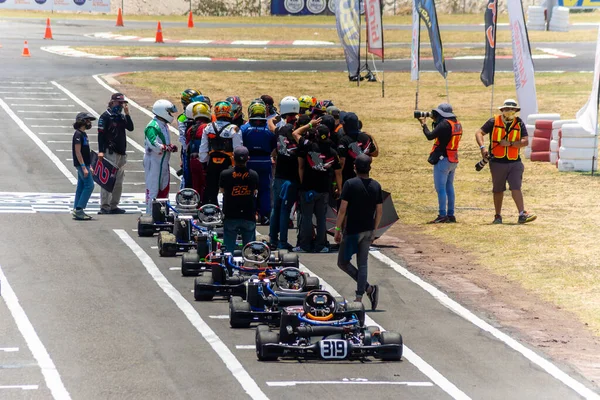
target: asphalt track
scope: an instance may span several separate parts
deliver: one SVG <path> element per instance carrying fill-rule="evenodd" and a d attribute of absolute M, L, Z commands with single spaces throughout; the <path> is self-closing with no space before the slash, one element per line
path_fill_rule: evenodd
<path fill-rule="evenodd" d="M 75 113 L 86 108 L 103 111 L 110 92 L 91 75 L 100 73 L 157 69 L 233 69 L 290 68 L 284 63 L 253 63 L 242 67 L 228 63 L 167 63 L 104 61 L 65 58 L 41 52 L 42 40 L 29 40 L 34 57 L 27 59 L 11 56 L 25 37 L 38 35 L 39 23 L 0 20 L 2 67 L 0 71 L 0 117 L 2 141 L 0 148 L 0 281 L 0 399 L 132 398 L 157 399 L 171 398 L 232 399 L 377 398 L 434 399 L 599 399 L 598 389 L 564 364 L 551 364 L 543 353 L 512 340 L 506 328 L 490 326 L 485 316 L 475 316 L 398 266 L 400 260 L 389 260 L 376 251 L 370 259 L 370 281 L 381 285 L 380 311 L 369 312 L 370 323 L 403 333 L 406 347 L 402 363 L 363 362 L 301 362 L 286 360 L 275 363 L 259 363 L 253 351 L 254 331 L 229 329 L 226 302 L 197 303 L 193 301 L 192 279 L 180 276 L 180 258 L 158 258 L 155 239 L 136 237 L 136 212 L 118 216 L 100 216 L 89 222 L 74 222 L 69 215 L 68 195 L 73 193 L 69 124 Z M 143 182 L 141 158 L 142 129 L 150 118 L 132 106 L 135 131 L 131 136 L 126 192 L 132 194 L 127 205 L 132 211 L 140 207 L 137 183 Z M 355 287 L 335 265 L 336 254 L 314 255 L 301 255 L 301 263 L 340 293 L 351 298 Z M 79 21 L 57 30 L 55 42 L 71 44 L 89 30 Z M 592 69 L 579 57 L 559 65 L 557 59 L 547 64 L 549 69 Z M 341 63 L 322 63 L 325 69 L 344 71 Z M 480 69 L 479 62 L 464 62 L 465 68 Z M 397 63 L 398 71 L 409 66 Z"/>

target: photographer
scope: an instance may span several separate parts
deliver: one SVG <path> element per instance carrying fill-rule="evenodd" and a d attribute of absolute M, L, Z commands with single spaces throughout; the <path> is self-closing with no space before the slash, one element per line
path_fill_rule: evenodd
<path fill-rule="evenodd" d="M 434 184 L 438 197 L 439 212 L 437 218 L 429 222 L 434 224 L 441 223 L 455 223 L 456 219 L 454 214 L 455 200 L 455 193 L 453 184 L 458 161 L 458 148 L 460 140 L 462 136 L 462 125 L 458 122 L 450 104 L 443 103 L 433 110 L 430 115 L 433 120 L 433 131 L 430 131 L 426 124 L 427 113 L 415 111 L 415 115 L 418 119 L 422 126 L 423 132 L 428 140 L 435 140 L 434 144 L 427 161 L 434 166 L 433 168 Z"/>
<path fill-rule="evenodd" d="M 494 204 L 496 213 L 493 224 L 502 224 L 501 210 L 507 180 L 514 200 L 519 212 L 518 223 L 527 223 L 536 220 L 536 215 L 527 213 L 524 209 L 524 202 L 521 189 L 524 166 L 520 158 L 520 148 L 527 146 L 528 142 L 526 126 L 516 114 L 520 109 L 516 101 L 508 98 L 500 108 L 501 114 L 489 119 L 476 133 L 476 141 L 480 148 L 483 159 L 476 167 L 479 171 L 489 159 L 492 178 Z M 490 145 L 487 149 L 484 142 L 484 134 L 490 134 Z"/>

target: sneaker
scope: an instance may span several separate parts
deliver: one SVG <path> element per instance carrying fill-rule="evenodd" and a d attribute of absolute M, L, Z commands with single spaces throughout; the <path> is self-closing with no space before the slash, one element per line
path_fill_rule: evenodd
<path fill-rule="evenodd" d="M 523 214 L 519 215 L 518 219 L 518 223 L 521 224 L 527 223 L 536 220 L 537 216 L 534 214 L 530 214 L 525 211 L 524 210 Z"/>
<path fill-rule="evenodd" d="M 71 210 L 71 214 L 74 218 L 76 214 L 76 209 L 75 208 Z"/>
<path fill-rule="evenodd" d="M 268 245 L 271 251 L 277 250 L 277 244 L 272 242 L 269 242 Z"/>
<path fill-rule="evenodd" d="M 288 243 L 280 243 L 277 247 L 277 249 L 282 250 L 294 251 L 293 250 L 294 248 L 295 247 Z"/>
<path fill-rule="evenodd" d="M 330 251 L 328 247 L 324 247 L 319 251 L 317 252 L 320 253 L 329 253 L 329 251 Z"/>
<path fill-rule="evenodd" d="M 496 214 L 492 223 L 493 224 L 500 224 L 504 223 L 502 221 L 502 216 L 497 214 Z"/>
<path fill-rule="evenodd" d="M 372 310 L 376 310 L 378 303 L 378 285 L 371 285 L 372 289 L 370 293 L 366 293 L 371 303 L 371 308 Z"/>
<path fill-rule="evenodd" d="M 103 208 L 101 208 L 98 212 L 98 214 L 104 215 L 111 214 L 111 211 Z"/>
<path fill-rule="evenodd" d="M 448 217 L 446 216 L 442 216 L 438 215 L 437 218 L 427 223 L 431 224 L 446 223 L 448 222 Z"/>
<path fill-rule="evenodd" d="M 456 223 L 457 221 L 456 222 L 456 217 L 454 216 L 448 216 L 447 223 Z"/>
<path fill-rule="evenodd" d="M 297 253 L 306 253 L 308 252 L 304 250 L 304 249 L 299 246 L 292 248 L 290 251 Z"/>
<path fill-rule="evenodd" d="M 115 208 L 110 210 L 109 214 L 123 214 L 127 211 L 121 208 L 117 207 Z"/>
<path fill-rule="evenodd" d="M 80 210 L 76 210 L 74 215 L 74 219 L 79 220 L 91 220 L 92 218 L 92 217 L 88 215 L 81 209 Z"/>

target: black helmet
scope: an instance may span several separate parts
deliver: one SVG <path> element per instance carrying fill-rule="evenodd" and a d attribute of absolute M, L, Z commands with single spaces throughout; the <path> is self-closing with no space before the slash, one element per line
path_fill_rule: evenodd
<path fill-rule="evenodd" d="M 193 97 L 201 95 L 201 93 L 199 90 L 191 89 L 185 89 L 181 94 L 181 101 L 185 109 L 186 106 L 192 102 Z"/>

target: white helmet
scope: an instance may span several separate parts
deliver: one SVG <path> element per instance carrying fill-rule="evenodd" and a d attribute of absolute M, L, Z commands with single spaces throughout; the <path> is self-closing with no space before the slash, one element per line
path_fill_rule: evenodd
<path fill-rule="evenodd" d="M 280 113 L 281 115 L 290 114 L 298 114 L 300 110 L 300 107 L 298 99 L 292 96 L 288 96 L 284 98 L 283 98 L 280 103 Z"/>
<path fill-rule="evenodd" d="M 174 117 L 172 114 L 177 112 L 177 109 L 175 105 L 169 101 L 164 99 L 160 99 L 155 102 L 152 108 L 152 112 L 157 116 L 162 118 L 169 123 L 173 122 Z"/>
<path fill-rule="evenodd" d="M 185 115 L 188 119 L 194 119 L 193 116 L 193 109 L 194 105 L 201 103 L 198 101 L 196 101 L 191 103 L 186 106 L 184 111 Z"/>

